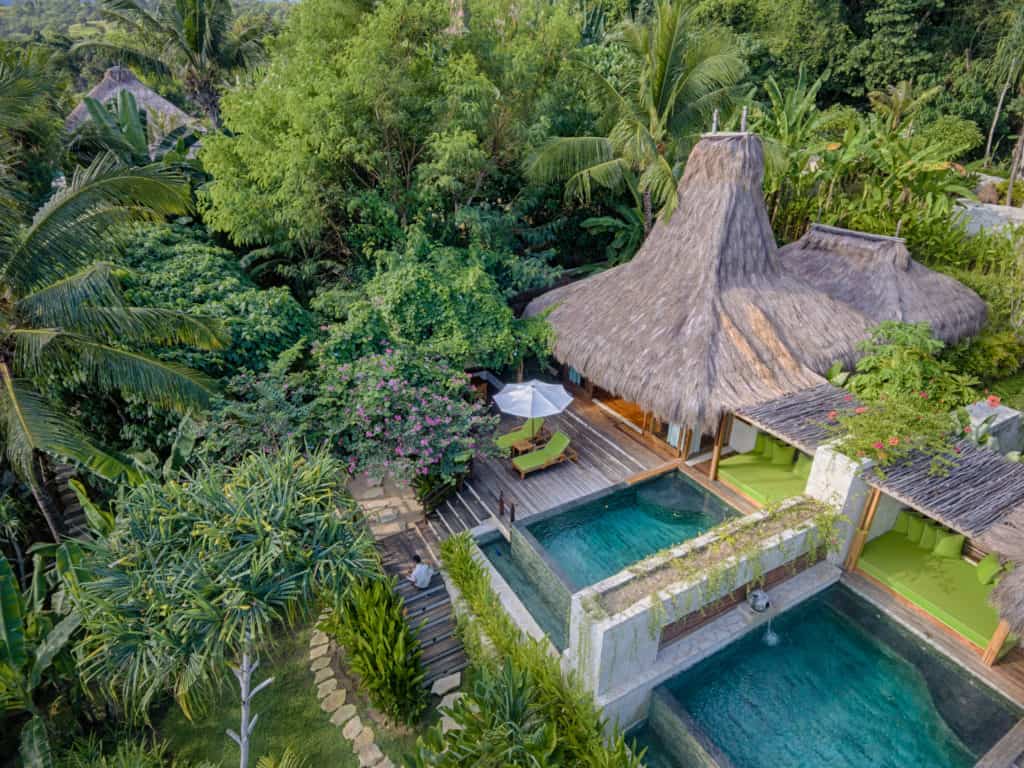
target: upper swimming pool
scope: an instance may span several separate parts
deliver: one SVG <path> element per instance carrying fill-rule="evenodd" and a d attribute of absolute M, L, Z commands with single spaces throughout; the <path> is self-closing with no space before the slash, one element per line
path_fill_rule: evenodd
<path fill-rule="evenodd" d="M 525 526 L 544 551 L 549 560 L 574 592 L 596 583 L 657 552 L 695 537 L 728 518 L 738 516 L 739 512 L 680 472 L 672 471 L 663 475 L 569 507 Z"/>

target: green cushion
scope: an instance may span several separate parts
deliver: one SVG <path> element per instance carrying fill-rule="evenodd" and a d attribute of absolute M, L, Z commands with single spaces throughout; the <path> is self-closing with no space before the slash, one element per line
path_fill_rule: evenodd
<path fill-rule="evenodd" d="M 991 585 L 981 584 L 977 578 L 975 566 L 962 559 L 938 557 L 917 547 L 900 533 L 888 532 L 867 544 L 858 562 L 860 568 L 980 647 L 986 647 L 999 622 L 998 614 L 988 602 Z"/>
<path fill-rule="evenodd" d="M 552 437 L 544 447 L 513 459 L 513 464 L 516 469 L 525 471 L 543 466 L 563 453 L 569 447 L 570 438 L 559 430 Z"/>
<path fill-rule="evenodd" d="M 806 487 L 806 480 L 793 472 L 787 467 L 766 462 L 733 466 L 726 465 L 724 461 L 719 467 L 719 477 L 760 505 L 765 506 L 803 494 Z"/>
<path fill-rule="evenodd" d="M 908 524 L 911 518 L 910 513 L 906 510 L 901 510 L 898 515 L 891 531 L 906 535 L 908 531 Z"/>
<path fill-rule="evenodd" d="M 949 533 L 941 531 L 937 533 L 936 542 L 932 553 L 939 557 L 959 559 L 961 556 L 965 538 L 962 534 Z"/>
<path fill-rule="evenodd" d="M 787 467 L 792 464 L 795 452 L 795 448 L 791 446 L 776 445 L 772 452 L 771 463 L 774 465 L 784 465 Z"/>
<path fill-rule="evenodd" d="M 977 580 L 984 585 L 988 585 L 992 583 L 997 575 L 1003 569 L 998 556 L 994 553 L 990 553 L 983 558 L 978 564 L 977 569 Z"/>
<path fill-rule="evenodd" d="M 917 544 L 919 548 L 930 551 L 934 548 L 937 536 L 938 528 L 935 523 L 929 521 L 925 521 L 923 530 L 920 538 Z"/>
<path fill-rule="evenodd" d="M 907 540 L 915 544 L 919 542 L 924 529 L 924 521 L 922 518 L 915 516 L 911 516 L 908 522 L 908 527 L 906 535 Z"/>
<path fill-rule="evenodd" d="M 756 436 L 754 448 L 752 452 L 760 456 L 764 454 L 768 446 L 768 436 L 763 432 L 758 432 Z"/>
<path fill-rule="evenodd" d="M 513 444 L 521 440 L 531 439 L 540 431 L 544 424 L 544 418 L 535 418 L 527 419 L 523 426 L 498 437 L 495 440 L 496 445 L 503 450 L 507 451 L 511 448 Z"/>
<path fill-rule="evenodd" d="M 802 478 L 806 481 L 809 477 L 813 463 L 813 458 L 803 453 L 800 453 L 792 470 L 794 474 Z"/>

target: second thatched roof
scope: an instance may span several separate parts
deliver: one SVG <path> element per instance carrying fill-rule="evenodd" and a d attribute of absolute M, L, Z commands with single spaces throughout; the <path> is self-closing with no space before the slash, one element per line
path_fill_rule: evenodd
<path fill-rule="evenodd" d="M 955 279 L 932 270 L 912 259 L 903 239 L 871 234 L 814 223 L 804 237 L 782 248 L 779 253 L 783 267 L 800 278 L 857 309 L 875 323 L 888 320 L 929 323 L 934 334 L 947 343 L 953 343 L 980 331 L 986 320 L 986 305 L 978 295 Z"/>
<path fill-rule="evenodd" d="M 116 66 L 107 69 L 103 78 L 86 96 L 106 105 L 122 91 L 127 91 L 132 94 L 139 108 L 145 111 L 156 123 L 162 132 L 166 132 L 185 124 L 196 122 L 194 118 L 144 84 L 127 68 Z M 73 132 L 89 119 L 89 113 L 84 101 L 77 105 L 65 120 L 65 129 L 69 132 Z"/>
<path fill-rule="evenodd" d="M 823 383 L 819 375 L 837 361 L 853 364 L 856 344 L 866 336 L 870 323 L 863 314 L 782 269 L 762 196 L 763 149 L 757 136 L 744 133 L 706 135 L 694 148 L 679 186 L 679 208 L 668 222 L 658 222 L 631 262 L 544 294 L 527 307 L 528 316 L 550 309 L 548 318 L 556 333 L 554 355 L 603 388 L 634 402 L 661 419 L 711 431 L 722 413 Z"/>

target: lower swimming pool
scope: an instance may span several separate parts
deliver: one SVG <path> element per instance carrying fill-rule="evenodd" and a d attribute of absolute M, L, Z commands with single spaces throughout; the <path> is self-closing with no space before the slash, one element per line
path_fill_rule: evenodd
<path fill-rule="evenodd" d="M 739 515 L 738 511 L 681 473 L 673 471 L 570 507 L 525 525 L 574 592 L 600 581 L 657 552 L 697 536 L 726 519 Z"/>
<path fill-rule="evenodd" d="M 1023 713 L 845 587 L 835 586 L 776 618 L 773 625 L 780 641 L 774 648 L 764 641 L 765 629 L 756 630 L 693 668 L 672 679 L 663 687 L 690 719 L 699 736 L 721 751 L 736 768 L 776 768 L 780 766 L 829 766 L 833 768 L 905 768 L 913 765 L 934 768 L 969 768 L 1011 728 Z M 653 744 L 656 760 L 669 760 L 658 744 Z M 650 736 L 640 733 L 642 743 L 650 742 Z M 671 740 L 660 733 L 661 744 Z"/>

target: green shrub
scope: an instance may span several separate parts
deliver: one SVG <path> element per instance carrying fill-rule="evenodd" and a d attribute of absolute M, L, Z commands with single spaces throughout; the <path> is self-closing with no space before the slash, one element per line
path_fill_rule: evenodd
<path fill-rule="evenodd" d="M 1006 328 L 999 330 L 990 327 L 984 329 L 977 336 L 962 342 L 949 350 L 946 356 L 950 363 L 961 372 L 989 384 L 993 382 L 1016 374 L 1021 368 L 1024 357 L 1024 342 L 1016 331 Z"/>
<path fill-rule="evenodd" d="M 557 745 L 549 764 L 573 768 L 640 768 L 642 761 L 630 751 L 622 734 L 616 729 L 612 738 L 606 739 L 605 721 L 591 694 L 584 689 L 574 674 L 564 677 L 558 659 L 549 655 L 547 643 L 527 637 L 510 618 L 491 588 L 488 574 L 472 554 L 472 540 L 467 532 L 446 540 L 442 545 L 442 559 L 449 575 L 460 591 L 473 617 L 472 623 L 462 622 L 461 627 L 465 649 L 475 666 L 485 670 L 494 669 L 495 657 L 503 659 L 525 675 L 536 692 L 537 706 L 557 732 Z M 493 656 L 484 650 L 483 635 L 488 639 L 496 652 Z M 443 747 L 449 746 L 458 738 L 448 734 Z M 432 750 L 431 745 L 421 742 L 421 747 Z"/>
<path fill-rule="evenodd" d="M 511 768 L 545 768 L 560 764 L 552 760 L 558 744 L 556 727 L 547 716 L 540 693 L 530 676 L 507 660 L 498 669 L 487 668 L 476 680 L 471 691 L 457 701 L 446 714 L 461 727 L 445 735 L 441 724 L 430 730 L 420 743 L 412 764 L 418 768 L 460 768 L 464 766 L 499 766 Z"/>
<path fill-rule="evenodd" d="M 423 683 L 425 674 L 421 661 L 420 643 L 404 617 L 404 603 L 395 591 L 397 581 L 393 578 L 360 582 L 351 588 L 333 617 L 327 623 L 326 630 L 345 648 L 348 667 L 358 675 L 361 686 L 375 706 L 396 722 L 415 723 L 426 707 L 427 695 Z"/>

